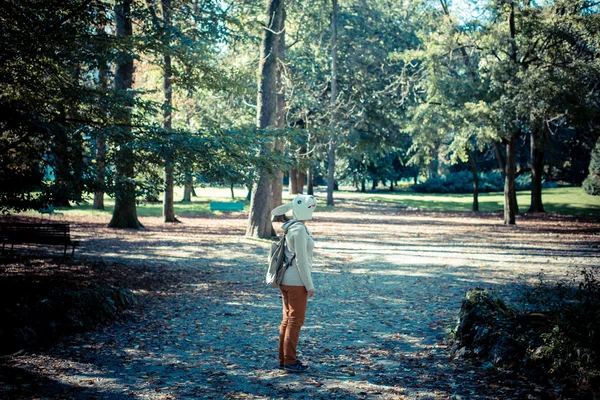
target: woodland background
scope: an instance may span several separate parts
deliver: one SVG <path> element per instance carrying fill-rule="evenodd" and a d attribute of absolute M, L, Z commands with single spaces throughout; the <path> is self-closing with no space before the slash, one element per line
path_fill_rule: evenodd
<path fill-rule="evenodd" d="M 514 192 L 520 188 L 531 188 L 531 203 L 520 206 L 532 212 L 544 212 L 542 188 L 564 184 L 583 185 L 588 194 L 600 194 L 599 3 L 591 0 L 492 0 L 480 1 L 416 0 L 270 1 L 246 0 L 121 0 L 8 1 L 0 10 L 0 205 L 4 212 L 64 206 L 94 198 L 94 208 L 103 209 L 104 193 L 116 198 L 111 227 L 140 228 L 135 206 L 138 201 L 163 201 L 164 222 L 175 222 L 174 201 L 190 201 L 194 186 L 205 184 L 245 185 L 252 188 L 247 236 L 269 237 L 273 232 L 268 211 L 280 202 L 284 177 L 292 193 L 313 192 L 313 184 L 327 185 L 327 205 L 334 205 L 334 191 L 341 182 L 363 191 L 384 183 L 391 191 L 399 184 L 414 184 L 414 190 L 433 192 L 473 192 L 473 210 L 478 210 L 478 191 L 504 191 L 504 223 L 513 225 L 519 209 Z M 174 199 L 173 185 L 185 186 L 183 199 Z"/>

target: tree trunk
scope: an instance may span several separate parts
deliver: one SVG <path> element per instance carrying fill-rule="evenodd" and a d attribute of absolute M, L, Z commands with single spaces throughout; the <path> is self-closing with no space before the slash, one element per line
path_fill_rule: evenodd
<path fill-rule="evenodd" d="M 283 83 L 283 62 L 285 55 L 285 35 L 282 33 L 277 35 L 276 42 L 277 63 L 276 68 L 276 88 L 277 92 L 276 96 L 277 110 L 277 117 L 276 127 L 282 130 L 286 127 L 285 114 L 285 91 Z M 275 207 L 283 203 L 282 199 L 283 185 L 283 171 L 276 171 L 272 184 L 272 206 Z M 280 139 L 274 142 L 274 149 L 276 152 L 283 153 L 284 149 L 284 143 Z"/>
<path fill-rule="evenodd" d="M 366 193 L 366 180 L 367 179 L 363 178 L 361 180 L 361 186 L 360 190 L 362 193 Z"/>
<path fill-rule="evenodd" d="M 72 188 L 72 194 L 75 199 L 83 199 L 83 188 L 84 172 L 87 167 L 87 162 L 85 154 L 83 132 L 78 130 L 72 134 L 71 142 L 73 143 L 72 148 L 72 159 L 71 166 L 73 173 L 73 180 L 75 181 L 74 192 Z M 75 119 L 79 118 L 77 114 L 73 114 Z"/>
<path fill-rule="evenodd" d="M 506 161 L 504 156 L 502 152 L 500 144 L 497 142 L 493 142 L 495 156 L 498 162 L 499 168 L 501 172 L 502 176 L 502 178 L 505 182 L 506 178 Z M 518 213 L 518 205 L 516 197 L 516 190 L 514 193 L 514 202 L 517 206 L 517 208 L 516 212 Z"/>
<path fill-rule="evenodd" d="M 53 164 L 55 180 L 52 186 L 52 205 L 58 207 L 70 207 L 69 198 L 69 190 L 71 174 L 70 159 L 69 140 L 66 123 L 66 110 L 62 110 L 61 116 L 63 117 L 62 126 L 55 130 L 52 144 Z"/>
<path fill-rule="evenodd" d="M 273 208 L 283 203 L 282 197 L 283 187 L 283 171 L 277 171 L 272 178 L 272 190 L 271 199 Z M 275 151 L 283 151 L 283 145 L 284 144 L 280 143 L 280 147 Z"/>
<path fill-rule="evenodd" d="M 502 174 L 503 179 L 505 178 L 506 170 L 506 163 L 499 143 L 495 141 L 493 143 L 494 149 L 494 153 L 498 163 L 499 168 Z"/>
<path fill-rule="evenodd" d="M 101 210 L 105 210 L 104 199 L 106 180 L 106 155 L 107 151 L 106 142 L 106 138 L 104 132 L 96 132 L 95 137 L 96 155 L 95 172 L 97 189 L 94 194 L 93 209 Z M 98 70 L 99 74 L 99 85 L 102 91 L 108 89 L 108 68 L 107 61 L 102 58 L 99 62 L 99 66 Z M 105 33 L 105 28 L 103 26 L 97 30 L 104 35 Z"/>
<path fill-rule="evenodd" d="M 164 182 L 163 205 L 163 222 L 167 223 L 168 222 L 172 223 L 180 221 L 175 217 L 174 206 L 174 168 L 171 159 L 165 159 L 164 176 Z"/>
<path fill-rule="evenodd" d="M 302 194 L 304 191 L 304 185 L 305 187 L 307 177 L 305 172 L 298 172 L 297 179 L 297 192 L 298 194 Z"/>
<path fill-rule="evenodd" d="M 106 139 L 103 132 L 97 132 L 95 137 L 96 151 L 96 163 L 95 168 L 96 182 L 98 189 L 95 191 L 94 196 L 93 204 L 92 208 L 98 210 L 105 210 L 104 201 L 104 195 L 105 193 L 103 189 L 106 184 L 105 178 L 106 172 Z"/>
<path fill-rule="evenodd" d="M 53 194 L 54 196 L 53 205 L 59 207 L 71 207 L 70 200 L 75 200 L 81 198 L 81 193 L 84 163 L 83 156 L 83 140 L 81 132 L 67 122 L 68 119 L 78 120 L 78 112 L 77 105 L 73 103 L 65 103 L 63 107 L 60 118 L 62 123 L 60 127 L 56 131 L 55 136 L 53 153 L 55 164 L 55 178 Z M 71 72 L 74 79 L 79 81 L 80 73 L 80 67 L 75 67 Z"/>
<path fill-rule="evenodd" d="M 164 158 L 164 184 L 163 207 L 163 222 L 179 222 L 175 216 L 174 205 L 174 159 L 169 155 Z M 171 56 L 166 50 L 163 56 L 163 93 L 164 97 L 163 104 L 163 129 L 168 132 L 172 130 L 172 63 Z M 164 24 L 164 31 L 169 30 L 172 24 L 172 17 L 171 0 L 161 0 L 162 11 Z M 167 49 L 171 43 L 168 37 L 164 36 L 163 41 Z"/>
<path fill-rule="evenodd" d="M 510 57 L 516 71 L 518 68 L 518 51 L 516 38 L 517 32 L 516 33 L 515 12 L 515 5 L 514 0 L 510 0 L 510 14 L 509 18 L 510 44 Z M 514 176 L 516 159 L 515 161 L 515 153 L 516 139 L 519 133 L 512 135 L 511 141 L 512 141 L 511 147 L 513 152 L 512 157 L 512 167 L 513 171 L 512 184 L 513 188 L 512 192 L 513 198 L 511 202 L 512 206 L 511 211 L 514 215 L 518 214 L 518 205 L 516 195 L 516 190 L 514 186 Z M 508 150 L 507 152 L 507 169 L 511 167 L 508 166 L 509 161 Z M 514 216 L 512 219 L 514 225 Z M 507 219 L 505 215 L 505 223 Z"/>
<path fill-rule="evenodd" d="M 429 162 L 427 166 L 427 170 L 428 178 L 435 178 L 439 176 L 438 172 L 439 164 L 438 153 L 437 148 L 435 148 L 432 153 L 432 158 L 430 162 Z"/>
<path fill-rule="evenodd" d="M 186 203 L 190 203 L 193 190 L 193 183 L 192 176 L 189 170 L 186 170 L 184 176 L 184 190 L 182 202 Z"/>
<path fill-rule="evenodd" d="M 234 183 L 232 182 L 230 183 L 230 187 L 231 199 L 234 200 L 235 200 L 234 185 Z"/>
<path fill-rule="evenodd" d="M 278 62 L 278 36 L 283 34 L 285 15 L 284 0 L 268 0 L 266 10 L 267 24 L 263 31 L 259 68 L 258 74 L 259 78 L 257 105 L 257 125 L 259 129 L 264 129 L 277 126 L 277 75 L 276 70 Z M 272 202 L 272 180 L 269 175 L 262 171 L 258 173 L 260 177 L 253 187 L 250 204 L 248 224 L 246 236 L 262 238 L 270 238 L 274 232 L 270 219 L 270 212 L 273 207 Z M 271 149 L 264 149 L 260 152 L 268 151 Z"/>
<path fill-rule="evenodd" d="M 272 178 L 271 199 L 271 209 L 283 203 L 282 195 L 283 187 L 283 171 L 277 171 Z M 283 216 L 274 216 L 272 221 L 284 222 Z M 280 147 L 275 151 L 283 151 L 283 143 L 279 142 Z"/>
<path fill-rule="evenodd" d="M 291 167 L 289 171 L 289 194 L 291 195 L 298 194 L 298 185 L 297 181 L 298 177 L 298 170 L 295 168 Z"/>
<path fill-rule="evenodd" d="M 530 135 L 530 146 L 531 168 L 532 177 L 531 188 L 531 204 L 528 212 L 545 212 L 542 200 L 542 182 L 544 159 L 544 141 L 542 128 L 536 124 L 531 130 Z"/>
<path fill-rule="evenodd" d="M 469 157 L 469 161 L 473 177 L 473 198 L 472 211 L 477 212 L 479 211 L 479 204 L 478 200 L 479 190 L 479 181 L 477 165 L 477 150 L 473 150 Z"/>
<path fill-rule="evenodd" d="M 515 132 L 506 144 L 506 165 L 505 176 L 504 199 L 504 224 L 509 225 L 515 225 L 516 223 L 517 208 L 515 184 L 515 151 L 517 134 Z"/>
<path fill-rule="evenodd" d="M 312 165 L 310 166 L 309 166 L 307 178 L 307 194 L 312 195 L 314 195 L 314 173 Z"/>
<path fill-rule="evenodd" d="M 133 137 L 131 125 L 131 118 L 133 99 L 128 92 L 132 89 L 134 66 L 132 52 L 121 55 L 115 73 L 115 88 L 126 102 L 116 115 L 116 125 L 120 127 L 120 132 L 115 141 L 116 152 L 115 157 L 115 167 L 116 171 L 115 184 L 115 205 L 112 218 L 108 226 L 114 228 L 127 228 L 138 229 L 143 227 L 137 218 L 136 205 L 134 163 L 134 155 L 132 147 Z M 115 6 L 116 35 L 126 38 L 132 35 L 131 5 L 133 0 L 123 0 Z"/>
<path fill-rule="evenodd" d="M 330 121 L 329 127 L 330 135 L 328 154 L 328 172 L 327 195 L 327 205 L 332 206 L 334 205 L 333 193 L 335 182 L 335 162 L 336 140 L 336 114 L 337 92 L 337 30 L 338 8 L 338 0 L 332 0 L 331 35 L 331 74 Z"/>

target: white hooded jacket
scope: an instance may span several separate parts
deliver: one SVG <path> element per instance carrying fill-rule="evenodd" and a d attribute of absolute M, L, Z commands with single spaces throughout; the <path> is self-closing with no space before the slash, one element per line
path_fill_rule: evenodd
<path fill-rule="evenodd" d="M 292 220 L 285 223 L 282 227 L 284 231 L 289 227 L 286 236 L 286 259 L 290 259 L 296 254 L 291 266 L 286 270 L 281 284 L 292 286 L 303 286 L 308 290 L 314 290 L 314 287 L 311 275 L 312 269 L 312 258 L 314 246 L 314 241 L 311 234 L 303 223 L 296 220 Z"/>

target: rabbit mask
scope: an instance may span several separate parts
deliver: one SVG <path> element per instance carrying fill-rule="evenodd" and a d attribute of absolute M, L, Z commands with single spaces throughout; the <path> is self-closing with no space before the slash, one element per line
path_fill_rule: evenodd
<path fill-rule="evenodd" d="M 294 219 L 301 220 L 311 220 L 314 209 L 316 208 L 317 202 L 315 197 L 311 195 L 298 195 L 290 202 L 277 207 L 271 211 L 271 214 L 275 216 L 279 215 L 283 215 L 292 209 Z"/>

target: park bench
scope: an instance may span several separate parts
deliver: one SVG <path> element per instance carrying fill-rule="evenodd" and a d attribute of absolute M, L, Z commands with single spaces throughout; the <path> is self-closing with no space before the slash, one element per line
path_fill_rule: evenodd
<path fill-rule="evenodd" d="M 63 223 L 0 223 L 0 237 L 2 240 L 2 251 L 4 251 L 6 245 L 11 243 L 11 252 L 16 244 L 28 244 L 51 245 L 64 246 L 64 257 L 69 246 L 72 246 L 72 257 L 78 242 L 71 240 L 70 233 L 70 228 L 69 224 Z"/>
<path fill-rule="evenodd" d="M 63 215 L 62 213 L 58 212 L 55 211 L 54 207 L 50 206 L 42 208 L 41 208 L 38 210 L 40 214 L 48 214 L 49 216 L 52 215 Z"/>
<path fill-rule="evenodd" d="M 213 211 L 242 211 L 244 208 L 244 203 L 242 202 L 210 202 L 210 210 Z"/>

